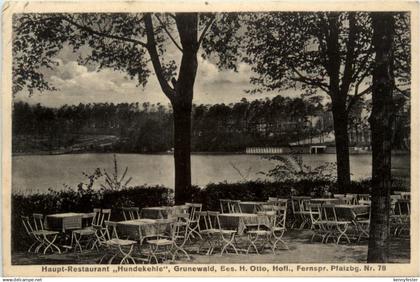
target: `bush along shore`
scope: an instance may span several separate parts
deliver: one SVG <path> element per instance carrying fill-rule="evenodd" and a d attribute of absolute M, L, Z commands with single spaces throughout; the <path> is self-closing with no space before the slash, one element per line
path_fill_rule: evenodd
<path fill-rule="evenodd" d="M 95 190 L 89 185 L 81 185 L 76 189 L 68 188 L 61 191 L 54 191 L 50 189 L 48 193 L 28 194 L 12 194 L 12 251 L 26 251 L 29 246 L 25 243 L 29 241 L 21 221 L 21 215 L 30 216 L 34 213 L 43 213 L 44 215 L 63 212 L 92 212 L 93 208 L 108 208 L 112 209 L 111 219 L 116 221 L 123 220 L 121 208 L 128 206 L 143 208 L 153 206 L 164 206 L 173 204 L 173 189 L 161 186 L 139 186 L 108 189 Z M 292 195 L 305 195 L 314 197 L 331 196 L 338 191 L 334 180 L 309 180 L 266 182 L 256 182 L 224 183 L 210 184 L 203 188 L 194 186 L 192 190 L 192 202 L 203 203 L 203 210 L 220 210 L 219 199 L 251 200 L 264 201 L 269 197 L 288 198 Z M 344 193 L 369 193 L 371 185 L 369 180 L 354 182 L 345 189 Z M 406 179 L 393 179 L 393 191 L 405 191 L 410 189 Z"/>

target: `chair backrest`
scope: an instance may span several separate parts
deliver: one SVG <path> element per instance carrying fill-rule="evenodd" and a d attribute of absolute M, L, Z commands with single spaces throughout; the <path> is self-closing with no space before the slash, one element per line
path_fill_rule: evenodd
<path fill-rule="evenodd" d="M 93 211 L 94 216 L 93 216 L 91 224 L 93 226 L 97 225 L 96 226 L 102 225 L 101 220 L 101 209 L 99 208 L 94 208 Z"/>
<path fill-rule="evenodd" d="M 310 219 L 311 219 L 312 226 L 320 221 L 322 217 L 322 212 L 321 207 L 323 206 L 319 203 L 311 203 L 309 206 Z"/>
<path fill-rule="evenodd" d="M 201 212 L 202 208 L 202 204 L 200 203 L 186 203 L 187 206 L 189 206 L 190 221 L 197 222 L 199 221 L 199 214 L 197 214 L 197 212 Z"/>
<path fill-rule="evenodd" d="M 32 236 L 33 234 L 34 229 L 33 228 L 31 224 L 30 219 L 28 216 L 21 216 L 21 220 L 27 234 L 27 235 Z"/>
<path fill-rule="evenodd" d="M 401 195 L 399 194 L 395 195 L 390 195 L 390 212 L 391 214 L 395 214 L 396 212 L 396 203 L 401 199 L 402 199 Z"/>
<path fill-rule="evenodd" d="M 117 223 L 112 221 L 106 220 L 104 222 L 106 230 L 106 235 L 108 240 L 113 239 L 119 239 L 117 229 Z"/>
<path fill-rule="evenodd" d="M 358 200 L 360 204 L 360 201 L 370 201 L 370 195 L 368 194 L 358 194 Z"/>
<path fill-rule="evenodd" d="M 343 194 L 334 194 L 334 196 L 332 197 L 337 198 L 343 198 L 346 196 Z"/>
<path fill-rule="evenodd" d="M 330 222 L 338 222 L 335 207 L 335 205 L 331 204 L 325 204 L 321 206 L 321 214 L 322 220 L 324 220 Z"/>
<path fill-rule="evenodd" d="M 96 215 L 93 220 L 92 225 L 92 226 L 99 227 L 104 227 L 105 220 L 106 221 L 110 221 L 111 211 L 111 209 L 103 209 L 95 208 L 94 211 L 96 214 Z"/>
<path fill-rule="evenodd" d="M 232 213 L 242 213 L 241 207 L 240 204 L 241 201 L 239 200 L 229 200 L 229 212 Z"/>
<path fill-rule="evenodd" d="M 276 218 L 277 216 L 276 222 L 276 226 L 281 227 L 286 227 L 287 208 L 287 200 L 286 200 L 282 202 L 282 205 L 277 205 L 275 206 Z"/>
<path fill-rule="evenodd" d="M 135 220 L 140 218 L 139 213 L 139 208 L 137 207 L 123 207 L 122 210 L 124 219 L 127 220 Z"/>
<path fill-rule="evenodd" d="M 273 202 L 277 202 L 278 198 L 274 197 L 268 197 L 268 201 L 266 202 L 272 203 Z"/>
<path fill-rule="evenodd" d="M 33 223 L 34 221 L 33 230 L 36 231 L 40 231 L 44 230 L 44 218 L 43 214 L 35 213 L 33 215 Z"/>
<path fill-rule="evenodd" d="M 410 200 L 411 196 L 410 192 L 401 192 L 401 194 L 400 194 L 402 199 L 405 200 Z"/>
<path fill-rule="evenodd" d="M 346 204 L 353 205 L 357 204 L 357 194 L 346 194 L 344 199 L 346 202 Z"/>
<path fill-rule="evenodd" d="M 221 214 L 222 213 L 230 213 L 230 209 L 229 202 L 231 200 L 225 199 L 219 199 L 220 207 Z"/>
<path fill-rule="evenodd" d="M 179 240 L 181 239 L 186 240 L 188 236 L 189 224 L 190 223 L 189 219 L 189 215 L 185 213 L 178 213 L 171 219 L 174 221 L 169 223 L 173 226 L 171 226 L 171 233 L 174 237 L 172 238 L 175 240 Z"/>
<path fill-rule="evenodd" d="M 396 203 L 396 210 L 395 212 L 397 215 L 404 216 L 410 215 L 410 201 L 408 200 L 403 199 L 399 199 Z"/>
<path fill-rule="evenodd" d="M 219 217 L 220 213 L 216 211 L 207 211 L 207 215 L 208 229 L 215 229 L 220 230 L 221 228 L 220 221 Z"/>
<path fill-rule="evenodd" d="M 293 214 L 295 214 L 299 212 L 300 211 L 300 207 L 298 206 L 300 206 L 299 199 L 296 198 L 292 196 L 291 198 L 291 202 L 292 210 Z"/>
<path fill-rule="evenodd" d="M 300 203 L 300 211 L 303 212 L 309 212 L 309 207 L 311 203 L 311 200 L 309 199 L 302 199 Z"/>

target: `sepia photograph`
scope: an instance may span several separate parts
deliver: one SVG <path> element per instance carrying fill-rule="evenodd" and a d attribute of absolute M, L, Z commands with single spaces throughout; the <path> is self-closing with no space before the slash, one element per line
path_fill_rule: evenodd
<path fill-rule="evenodd" d="M 195 275 L 237 275 L 244 273 L 292 276 L 313 273 L 320 275 L 389 275 L 389 267 L 408 265 L 406 275 L 418 275 L 418 223 L 412 221 L 414 211 L 418 219 L 418 193 L 412 190 L 412 126 L 413 80 L 412 75 L 413 47 L 417 48 L 418 40 L 413 34 L 418 15 L 417 5 L 386 10 L 364 9 L 283 9 L 280 2 L 272 9 L 225 11 L 213 4 L 203 10 L 144 9 L 120 3 L 122 9 L 61 9 L 53 5 L 47 10 L 21 5 L 8 14 L 10 38 L 3 37 L 4 52 L 9 52 L 8 65 L 4 67 L 3 108 L 3 204 L 3 228 L 7 227 L 3 253 L 11 267 L 35 267 L 37 275 L 51 276 L 121 272 L 145 275 L 148 271 L 169 274 L 191 273 Z"/>

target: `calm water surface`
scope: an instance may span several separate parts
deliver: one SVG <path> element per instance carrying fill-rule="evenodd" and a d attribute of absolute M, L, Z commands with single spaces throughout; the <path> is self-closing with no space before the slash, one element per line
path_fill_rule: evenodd
<path fill-rule="evenodd" d="M 13 156 L 12 161 L 12 186 L 13 192 L 22 192 L 29 193 L 46 191 L 50 188 L 57 190 L 63 189 L 63 184 L 74 186 L 81 182 L 87 183 L 87 179 L 83 176 L 83 172 L 92 173 L 97 167 L 102 168 L 111 173 L 113 169 L 113 154 L 69 154 L 67 155 L 41 155 Z M 274 167 L 275 163 L 258 155 L 236 154 L 232 155 L 192 155 L 192 183 L 201 186 L 214 182 L 235 182 L 247 179 L 265 179 L 264 175 L 258 173 L 262 171 L 267 171 Z M 133 178 L 129 185 L 140 185 L 144 184 L 153 185 L 163 185 L 167 187 L 173 187 L 174 177 L 174 164 L 173 155 L 116 154 L 121 175 L 125 167 L 129 167 L 127 175 Z M 352 180 L 370 177 L 371 171 L 371 155 L 350 155 Z M 392 161 L 394 175 L 408 176 L 410 169 L 410 155 L 394 155 Z M 336 155 L 332 154 L 321 154 L 319 155 L 302 155 L 305 163 L 316 167 L 326 162 L 335 162 Z"/>

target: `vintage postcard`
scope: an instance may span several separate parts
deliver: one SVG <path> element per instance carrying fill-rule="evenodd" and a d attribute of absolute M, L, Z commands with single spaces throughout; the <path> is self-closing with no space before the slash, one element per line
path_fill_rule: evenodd
<path fill-rule="evenodd" d="M 15 1 L 5 2 L 2 8 L 2 193 L 3 275 L 40 277 L 91 276 L 366 276 L 410 277 L 419 275 L 418 198 L 418 144 L 419 4 L 413 1 L 288 2 L 284 1 L 210 1 L 94 1 Z"/>

